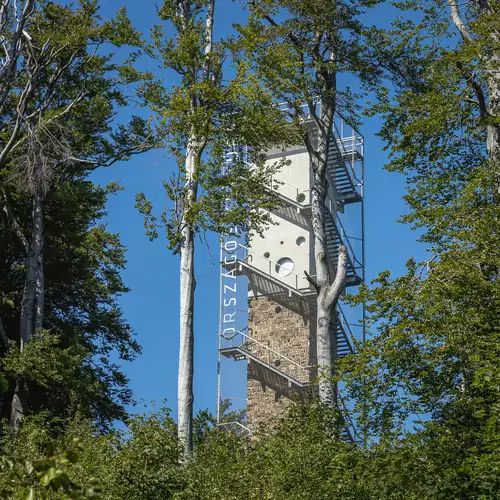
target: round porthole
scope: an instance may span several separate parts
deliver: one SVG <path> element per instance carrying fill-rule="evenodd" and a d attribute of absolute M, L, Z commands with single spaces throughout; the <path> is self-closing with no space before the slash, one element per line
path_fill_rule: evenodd
<path fill-rule="evenodd" d="M 286 257 L 279 259 L 276 265 L 276 270 L 277 274 L 281 277 L 285 277 L 290 275 L 293 271 L 294 267 L 294 263 L 292 259 L 287 257 Z"/>
<path fill-rule="evenodd" d="M 305 201 L 306 197 L 304 193 L 299 193 L 297 196 L 297 202 L 302 203 Z"/>
<path fill-rule="evenodd" d="M 263 254 L 265 258 L 269 258 L 270 257 L 270 253 L 268 252 L 266 252 Z"/>
<path fill-rule="evenodd" d="M 297 246 L 299 246 L 299 247 L 305 244 L 306 240 L 305 237 L 301 236 L 297 238 L 296 241 Z"/>

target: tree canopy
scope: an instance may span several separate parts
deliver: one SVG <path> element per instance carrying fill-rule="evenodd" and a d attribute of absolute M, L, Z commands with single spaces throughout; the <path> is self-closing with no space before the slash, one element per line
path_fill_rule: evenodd
<path fill-rule="evenodd" d="M 158 9 L 159 24 L 147 35 L 138 34 L 123 9 L 111 20 L 100 19 L 98 1 L 0 0 L 0 494 L 1 498 L 203 499 L 500 499 L 500 291 L 499 287 L 500 51 L 500 5 L 497 0 L 398 2 L 395 22 L 388 28 L 373 23 L 365 11 L 382 3 L 369 1 L 289 0 L 251 2 L 248 22 L 228 29 L 229 37 L 213 39 L 214 1 L 164 1 Z M 266 163 L 266 148 L 303 141 L 314 166 L 318 241 L 324 235 L 321 230 L 326 178 L 322 176 L 333 120 L 339 112 L 352 121 L 361 112 L 382 118 L 380 132 L 390 156 L 386 168 L 405 178 L 408 211 L 401 220 L 418 230 L 428 254 L 420 262 L 409 255 L 403 275 L 386 270 L 343 301 L 367 306 L 368 337 L 355 354 L 338 359 L 326 382 L 341 385 L 354 403 L 351 411 L 363 442 L 343 441 L 338 408 L 326 397 L 293 403 L 277 425 L 246 431 L 244 410 L 233 410 L 228 400 L 221 402 L 220 426 L 208 408 L 193 415 L 192 388 L 195 236 L 206 232 L 227 233 L 233 226 L 259 234 L 271 221 L 264 211 L 277 206 L 276 196 L 266 186 L 279 165 Z M 142 350 L 119 300 L 129 289 L 122 278 L 127 250 L 106 225 L 106 202 L 121 191 L 118 182 L 103 187 L 93 182 L 92 173 L 155 147 L 165 150 L 177 168 L 164 182 L 168 205 L 158 209 L 140 192 L 136 200 L 150 238 L 165 230 L 170 250 L 181 255 L 181 368 L 179 401 L 185 404 L 176 421 L 167 407 L 128 414 L 134 399 L 123 366 Z M 343 286 L 326 263 L 324 281 L 315 283 L 321 300 L 337 282 L 338 294 L 323 309 L 328 315 Z M 323 137 L 315 145 L 301 127 L 304 104 Z M 363 96 L 336 82 L 346 72 L 362 84 Z M 143 117 L 132 116 L 129 91 L 134 93 Z M 176 73 L 176 83 L 167 86 L 164 73 Z M 118 48 L 126 53 L 123 65 L 112 52 Z M 143 60 L 155 65 L 155 71 L 143 71 Z"/>

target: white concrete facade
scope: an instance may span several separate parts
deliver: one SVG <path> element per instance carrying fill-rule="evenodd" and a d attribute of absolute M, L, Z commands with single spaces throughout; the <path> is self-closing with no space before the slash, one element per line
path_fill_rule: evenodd
<path fill-rule="evenodd" d="M 312 229 L 310 225 L 310 212 L 312 175 L 308 153 L 304 151 L 287 156 L 283 153 L 286 163 L 272 181 L 272 189 L 290 201 L 285 212 L 282 208 L 270 216 L 276 224 L 268 227 L 262 236 L 254 236 L 250 242 L 249 259 L 252 266 L 297 289 L 305 289 L 311 286 L 305 278 L 304 271 L 308 272 L 311 276 L 315 275 L 312 241 Z M 332 209 L 335 205 L 335 190 L 333 180 L 329 179 L 329 184 L 327 205 Z M 292 220 L 290 216 L 286 218 L 286 213 L 293 214 L 294 212 L 301 215 Z M 282 158 L 271 158 L 268 162 L 275 162 Z"/>

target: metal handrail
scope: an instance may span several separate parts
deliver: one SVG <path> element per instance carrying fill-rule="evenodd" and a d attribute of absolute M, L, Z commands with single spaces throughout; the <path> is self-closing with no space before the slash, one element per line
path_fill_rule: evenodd
<path fill-rule="evenodd" d="M 359 438 L 354 424 L 349 412 L 346 407 L 344 400 L 344 399 L 340 393 L 340 391 L 337 391 L 338 400 L 340 401 L 341 409 L 344 418 L 348 420 L 352 429 L 354 437 L 355 437 L 357 441 Z"/>
<path fill-rule="evenodd" d="M 253 342 L 269 351 L 283 359 L 289 362 L 297 367 L 297 368 L 306 370 L 312 368 L 312 366 L 304 366 L 283 355 L 266 345 L 252 337 L 246 334 L 239 330 L 238 334 L 252 342 Z"/>
<path fill-rule="evenodd" d="M 353 148 L 351 152 L 346 150 L 343 138 L 340 133 L 335 122 L 334 121 L 333 127 L 334 125 L 334 138 L 338 146 L 339 142 L 346 157 L 350 155 L 353 159 L 357 148 Z M 358 183 L 357 185 L 361 186 L 363 183 L 358 178 L 352 162 L 346 162 L 343 157 L 341 152 L 342 160 L 344 161 L 344 165 L 349 165 L 349 169 L 351 173 L 354 180 Z M 338 141 L 335 135 L 335 133 L 339 137 Z"/>
<path fill-rule="evenodd" d="M 279 191 L 275 189 L 274 190 L 273 183 L 275 182 L 279 183 L 294 189 L 296 192 L 297 196 L 301 193 L 306 194 L 304 193 L 309 193 L 313 190 L 309 189 L 302 189 L 297 186 L 293 184 L 273 176 L 271 178 L 271 188 L 275 191 Z M 281 194 L 283 193 L 278 193 Z"/>
<path fill-rule="evenodd" d="M 228 254 L 235 254 L 238 248 L 241 248 L 244 252 L 244 256 L 243 261 L 245 258 L 245 254 L 246 252 L 246 257 L 250 256 L 251 257 L 255 256 L 267 260 L 269 263 L 269 269 L 268 274 L 272 275 L 271 269 L 273 264 L 278 267 L 278 263 L 273 261 L 267 257 L 261 254 L 256 253 L 249 248 L 244 245 L 237 243 L 236 248 L 231 251 L 227 251 Z M 288 275 L 283 278 L 286 278 L 292 274 L 295 278 L 295 288 L 299 291 L 299 279 L 302 280 L 308 281 L 306 276 L 301 276 L 294 272 L 295 271 L 290 271 Z M 285 281 L 284 284 L 290 286 Z"/>
<path fill-rule="evenodd" d="M 343 327 L 345 332 L 347 333 L 349 338 L 348 339 L 351 343 L 351 348 L 354 344 L 353 340 L 355 339 L 355 338 L 353 334 L 344 312 L 343 311 L 339 304 L 337 304 L 337 313 L 339 317 L 340 322 Z"/>
<path fill-rule="evenodd" d="M 241 427 L 245 430 L 249 432 L 249 434 L 253 434 L 253 433 L 249 428 L 237 421 L 233 421 L 229 422 L 218 422 L 217 424 L 218 426 L 222 426 L 237 425 Z"/>
<path fill-rule="evenodd" d="M 350 255 L 354 269 L 363 269 L 363 265 L 359 261 L 356 256 L 354 249 L 339 217 L 336 216 L 332 210 L 332 204 L 331 200 L 328 200 L 330 206 L 326 205 L 329 215 L 336 226 L 338 221 L 338 225 L 337 229 L 339 232 L 339 236 L 342 243 L 346 244 L 348 250 L 348 254 Z M 356 267 L 356 263 L 358 264 Z"/>

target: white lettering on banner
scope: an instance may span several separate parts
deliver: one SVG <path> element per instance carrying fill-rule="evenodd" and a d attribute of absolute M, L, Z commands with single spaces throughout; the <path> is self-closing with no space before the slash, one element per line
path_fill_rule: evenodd
<path fill-rule="evenodd" d="M 228 252 L 235 251 L 238 245 L 236 241 L 234 240 L 228 240 L 224 245 L 224 250 Z"/>
<path fill-rule="evenodd" d="M 233 269 L 232 270 L 226 273 L 223 273 L 223 277 L 227 278 L 231 278 L 236 279 L 236 271 L 237 270 Z"/>
<path fill-rule="evenodd" d="M 221 295 L 221 335 L 229 339 L 235 336 L 238 332 L 236 328 L 237 314 L 236 310 L 237 302 L 237 280 L 236 267 L 231 265 L 232 269 L 228 269 L 224 264 L 232 264 L 237 262 L 238 258 L 238 249 L 241 248 L 238 243 L 239 231 L 237 227 L 233 226 L 228 231 L 229 235 L 223 239 L 221 247 L 223 264 L 221 267 L 221 282 L 222 286 Z"/>
<path fill-rule="evenodd" d="M 229 322 L 233 322 L 235 319 L 235 317 L 236 313 L 234 312 L 232 313 L 230 313 L 224 314 L 223 321 L 225 323 Z"/>
<path fill-rule="evenodd" d="M 231 297 L 228 299 L 224 299 L 223 303 L 224 307 L 236 306 L 236 299 L 235 297 Z"/>

